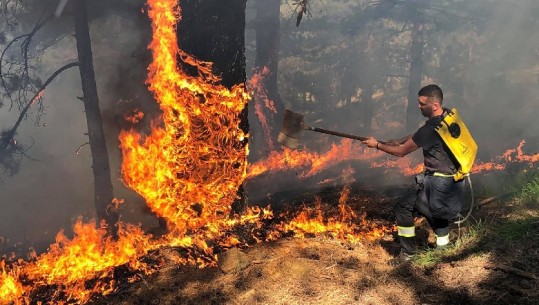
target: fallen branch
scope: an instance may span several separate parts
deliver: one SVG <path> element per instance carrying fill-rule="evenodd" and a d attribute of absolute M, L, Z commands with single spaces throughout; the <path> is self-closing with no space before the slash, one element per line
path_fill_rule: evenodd
<path fill-rule="evenodd" d="M 536 275 L 516 268 L 504 265 L 498 264 L 487 264 L 483 266 L 485 269 L 498 270 L 515 275 L 528 279 L 533 280 L 537 280 L 537 276 Z"/>
<path fill-rule="evenodd" d="M 508 197 L 512 195 L 516 194 L 516 192 L 508 192 L 510 193 L 501 194 L 496 196 L 492 196 L 479 201 L 478 206 L 481 206 L 489 204 L 497 200 L 500 200 Z"/>

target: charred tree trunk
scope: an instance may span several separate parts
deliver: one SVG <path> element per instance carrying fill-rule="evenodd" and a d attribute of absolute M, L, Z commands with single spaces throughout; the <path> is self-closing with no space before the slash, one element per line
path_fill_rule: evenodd
<path fill-rule="evenodd" d="M 109 209 L 113 199 L 113 190 L 111 179 L 108 152 L 103 129 L 102 118 L 99 105 L 99 100 L 95 78 L 87 12 L 86 0 L 72 0 L 75 25 L 75 36 L 77 44 L 78 57 L 80 64 L 79 70 L 80 70 L 84 104 L 88 128 L 88 134 L 92 157 L 92 166 L 94 178 L 95 204 L 97 215 L 99 221 L 105 221 L 108 226 L 110 232 L 113 236 L 117 236 L 117 231 L 116 224 L 119 217 L 117 212 Z"/>
<path fill-rule="evenodd" d="M 424 45 L 424 26 L 422 22 L 416 20 L 413 25 L 412 32 L 411 58 L 410 71 L 410 77 L 408 89 L 408 102 L 406 112 L 406 129 L 408 133 L 415 131 L 418 126 L 420 118 L 416 100 L 417 102 L 417 93 L 420 89 L 423 69 L 423 63 L 422 56 Z"/>
<path fill-rule="evenodd" d="M 214 62 L 214 72 L 221 76 L 223 85 L 230 88 L 238 84 L 245 84 L 246 80 L 245 65 L 245 20 L 246 0 L 185 0 L 180 3 L 182 11 L 182 17 L 178 29 L 178 43 L 183 50 L 199 59 Z M 239 192 L 241 198 L 233 205 L 233 212 L 240 212 L 246 207 L 247 201 L 244 190 L 241 186 Z M 247 106 L 241 114 L 240 128 L 247 134 L 249 130 Z M 196 70 L 186 65 L 185 70 L 196 75 Z M 248 144 L 246 139 L 244 145 Z"/>
<path fill-rule="evenodd" d="M 277 80 L 280 44 L 280 0 L 256 0 L 256 7 L 257 11 L 256 20 L 256 48 L 255 71 L 260 73 L 266 66 L 269 71 L 262 83 L 267 92 L 267 98 L 273 102 L 275 107 L 276 112 L 272 112 L 264 106 L 264 114 L 267 119 L 268 123 L 272 128 L 269 135 L 264 135 L 271 137 L 263 142 L 267 144 L 266 153 L 274 149 L 280 149 L 279 145 L 273 145 L 279 132 L 279 126 L 280 122 L 274 124 L 277 118 L 281 118 L 284 112 L 284 106 L 279 93 Z"/>

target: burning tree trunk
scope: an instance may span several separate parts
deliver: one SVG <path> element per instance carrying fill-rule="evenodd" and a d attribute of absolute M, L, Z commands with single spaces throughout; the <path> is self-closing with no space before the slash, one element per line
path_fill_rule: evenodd
<path fill-rule="evenodd" d="M 92 52 L 87 13 L 86 0 L 72 0 L 73 6 L 75 26 L 75 35 L 80 66 L 79 68 L 81 77 L 84 104 L 88 127 L 88 134 L 92 157 L 92 166 L 94 178 L 95 204 L 98 219 L 106 222 L 112 235 L 117 235 L 115 225 L 118 220 L 118 214 L 113 211 L 108 211 L 108 207 L 112 203 L 113 197 L 113 189 L 111 181 L 110 170 L 107 147 L 104 134 L 101 114 L 99 106 L 99 101 L 93 65 Z"/>
<path fill-rule="evenodd" d="M 412 32 L 411 58 L 410 71 L 410 77 L 408 89 L 408 101 L 406 113 L 406 129 L 409 133 L 413 131 L 418 127 L 419 113 L 416 103 L 418 90 L 420 89 L 422 76 L 423 66 L 422 56 L 424 44 L 424 40 L 423 36 L 424 32 L 424 26 L 421 21 L 415 20 L 413 25 Z"/>
<path fill-rule="evenodd" d="M 278 90 L 277 80 L 279 56 L 280 44 L 280 0 L 257 0 L 256 5 L 257 12 L 256 19 L 256 48 L 255 71 L 261 73 L 266 68 L 269 70 L 262 80 L 262 87 L 266 90 L 269 101 L 273 102 L 273 109 L 268 109 L 268 107 L 263 107 L 263 116 L 268 119 L 268 123 L 274 127 L 269 134 L 263 136 L 270 137 L 264 141 L 268 147 L 265 149 L 272 150 L 281 146 L 273 146 L 273 139 L 276 139 L 280 128 L 276 128 L 274 122 L 276 118 L 281 118 L 285 109 Z M 258 152 L 253 150 L 254 154 Z"/>
<path fill-rule="evenodd" d="M 221 76 L 221 84 L 230 89 L 235 85 L 246 83 L 245 64 L 245 18 L 246 0 L 231 0 L 227 1 L 217 0 L 186 0 L 181 2 L 182 16 L 178 29 L 178 43 L 183 50 L 199 59 L 212 62 L 215 74 Z M 242 186 L 238 191 L 240 198 L 233 206 L 233 212 L 242 211 L 246 205 L 246 197 Z M 241 114 L 240 128 L 247 134 L 249 130 L 247 106 Z M 184 69 L 196 76 L 196 68 L 184 65 Z M 247 139 L 242 144 L 247 145 Z"/>

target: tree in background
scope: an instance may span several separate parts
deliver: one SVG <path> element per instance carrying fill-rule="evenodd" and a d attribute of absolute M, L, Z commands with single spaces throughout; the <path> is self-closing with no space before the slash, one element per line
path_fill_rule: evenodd
<path fill-rule="evenodd" d="M 98 221 L 105 221 L 114 237 L 117 235 L 117 231 L 116 224 L 119 218 L 117 211 L 113 210 L 111 206 L 114 197 L 110 171 L 109 156 L 103 128 L 103 123 L 101 114 L 93 64 L 92 52 L 87 10 L 86 0 L 72 0 L 75 26 L 75 36 L 77 44 L 77 51 L 80 64 L 79 68 L 81 79 L 83 95 L 82 99 L 84 104 L 88 127 L 88 135 L 92 158 L 92 169 L 94 177 L 94 198 Z"/>
<path fill-rule="evenodd" d="M 41 2 L 32 3 L 12 2 L 18 9 L 31 15 L 35 14 L 36 6 L 45 5 L 38 21 L 29 33 L 14 37 L 4 50 L 0 63 L 0 67 L 8 63 L 7 68 L 0 69 L 4 91 L 11 101 L 19 105 L 21 113 L 13 128 L 3 134 L 1 145 L 3 155 L 13 150 L 14 138 L 17 128 L 31 106 L 37 104 L 41 105 L 41 93 L 54 78 L 67 69 L 79 65 L 83 95 L 82 100 L 84 104 L 88 127 L 88 134 L 92 157 L 92 167 L 94 178 L 94 200 L 98 222 L 104 221 L 112 235 L 116 236 L 118 230 L 115 226 L 119 217 L 117 212 L 110 208 L 114 197 L 111 180 L 108 152 L 105 140 L 94 72 L 86 0 L 73 0 L 71 10 L 74 17 L 75 27 L 75 37 L 77 45 L 78 63 L 70 63 L 60 68 L 42 85 L 39 76 L 39 61 L 43 52 L 52 45 L 48 43 L 41 44 L 36 42 L 35 52 L 31 46 L 32 40 L 42 27 L 53 19 L 50 3 L 45 4 Z M 20 61 L 10 60 L 5 60 L 4 55 L 8 53 L 13 45 L 21 39 L 22 57 Z M 13 92 L 17 92 L 16 98 L 13 98 Z M 63 35 L 58 34 L 52 41 Z M 32 98 L 26 98 L 30 94 L 34 94 Z"/>

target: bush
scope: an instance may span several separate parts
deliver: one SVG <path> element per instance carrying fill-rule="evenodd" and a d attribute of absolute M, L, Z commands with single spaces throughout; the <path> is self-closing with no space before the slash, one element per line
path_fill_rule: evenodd
<path fill-rule="evenodd" d="M 527 203 L 537 203 L 539 199 L 539 175 L 535 175 L 531 180 L 525 183 L 524 184 L 520 192 L 519 198 L 523 201 Z"/>

